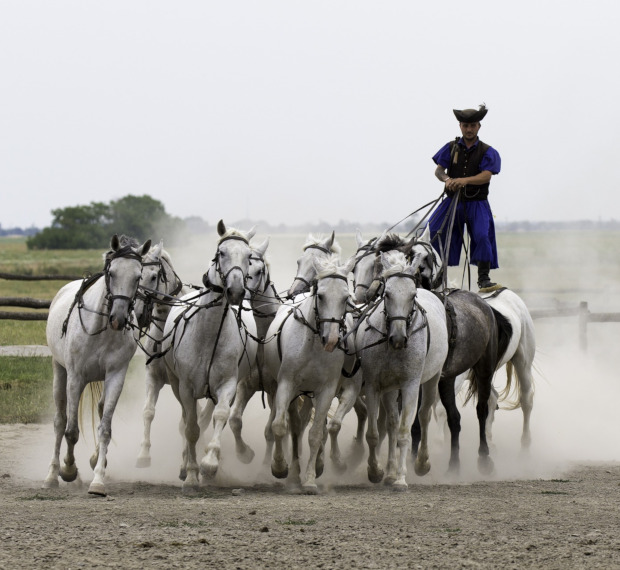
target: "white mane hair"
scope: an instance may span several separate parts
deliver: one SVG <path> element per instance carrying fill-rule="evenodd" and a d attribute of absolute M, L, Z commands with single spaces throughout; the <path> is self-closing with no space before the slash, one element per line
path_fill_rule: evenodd
<path fill-rule="evenodd" d="M 311 235 L 313 234 L 309 234 L 303 246 L 304 251 L 308 247 L 312 245 L 318 245 L 322 246 L 325 241 L 328 238 L 322 235 L 316 236 Z M 332 253 L 341 254 L 341 248 L 339 244 L 334 240 L 330 250 Z"/>
<path fill-rule="evenodd" d="M 405 254 L 399 251 L 391 251 L 384 254 L 388 266 L 384 268 L 382 275 L 384 277 L 388 277 L 394 274 L 398 273 L 402 273 L 408 265 Z"/>
<path fill-rule="evenodd" d="M 327 276 L 337 274 L 341 266 L 339 264 L 339 258 L 337 254 L 332 254 L 329 258 L 325 259 L 316 259 L 315 266 L 317 270 L 317 278 L 321 279 Z"/>
<path fill-rule="evenodd" d="M 250 232 L 245 232 L 231 227 L 227 228 L 223 235 L 221 235 L 219 239 L 218 244 L 230 237 L 235 236 L 240 237 L 244 240 L 249 244 L 251 237 Z"/>

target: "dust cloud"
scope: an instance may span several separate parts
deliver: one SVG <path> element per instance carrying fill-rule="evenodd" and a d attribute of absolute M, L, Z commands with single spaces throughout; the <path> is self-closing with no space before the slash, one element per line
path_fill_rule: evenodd
<path fill-rule="evenodd" d="M 559 477 L 577 462 L 620 462 L 620 417 L 616 411 L 620 397 L 618 336 L 620 323 L 589 323 L 587 350 L 580 348 L 577 317 L 535 319 L 537 347 L 534 372 L 535 392 L 531 422 L 532 444 L 528 452 L 521 450 L 520 440 L 523 420 L 521 410 L 497 410 L 493 427 L 491 455 L 495 466 L 493 474 L 483 477 L 477 470 L 478 427 L 473 404 L 462 407 L 461 472 L 456 478 L 447 474 L 448 448 L 441 427 L 433 420 L 431 426 L 431 472 L 423 478 L 416 476 L 410 462 L 407 478 L 409 485 Z M 113 422 L 113 440 L 109 448 L 107 476 L 110 480 L 141 481 L 179 485 L 178 473 L 181 460 L 180 408 L 168 385 L 161 392 L 151 433 L 151 468 L 139 469 L 134 466 L 143 432 L 142 411 L 144 396 L 144 355 L 138 353 L 132 363 Z M 269 411 L 263 408 L 260 394 L 255 394 L 244 414 L 243 436 L 257 454 L 250 465 L 244 465 L 235 457 L 234 440 L 229 427 L 224 429 L 221 466 L 213 484 L 227 486 L 277 483 L 263 459 L 265 448 L 263 432 Z M 278 291 L 285 291 L 291 284 L 306 235 L 273 237 L 267 252 L 272 278 Z M 215 252 L 217 236 L 210 236 L 201 243 L 194 243 L 191 248 L 169 248 L 176 271 L 185 282 L 199 283 Z M 29 449 L 21 468 L 30 477 L 44 479 L 53 443 L 53 428 L 51 424 L 41 431 L 41 438 Z M 328 439 L 325 474 L 317 481 L 327 486 L 339 484 L 369 485 L 366 474 L 366 456 L 342 475 L 335 472 L 330 465 Z M 597 296 L 575 280 L 570 283 L 575 301 L 586 299 L 598 310 L 613 310 L 617 295 L 612 299 L 605 297 L 618 286 L 615 275 L 610 275 Z M 91 429 L 86 428 L 76 448 L 76 459 L 82 476 L 87 480 L 92 475 L 87 461 L 94 447 Z M 353 411 L 346 417 L 339 439 L 346 460 L 358 422 Z M 355 236 L 337 237 L 345 257 L 355 252 Z M 521 293 L 529 307 L 544 308 L 536 298 L 526 290 Z M 497 273 L 505 286 L 511 286 L 511 267 Z M 495 386 L 501 391 L 505 383 L 505 370 L 496 374 Z M 261 243 L 266 236 L 257 235 L 252 242 Z M 201 439 L 199 455 L 205 446 Z M 307 453 L 307 441 L 304 437 L 304 449 Z M 547 280 L 544 286 L 553 288 Z"/>

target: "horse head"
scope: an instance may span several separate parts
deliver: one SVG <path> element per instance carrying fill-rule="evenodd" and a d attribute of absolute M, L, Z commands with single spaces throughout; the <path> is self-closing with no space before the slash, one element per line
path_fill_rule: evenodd
<path fill-rule="evenodd" d="M 413 263 L 409 264 L 404 253 L 399 251 L 381 252 L 380 256 L 383 269 L 381 276 L 384 286 L 383 299 L 387 333 L 389 345 L 396 349 L 402 349 L 406 347 L 410 328 L 416 307 L 415 301 L 417 290 L 415 279 L 421 259 L 420 255 L 416 256 Z"/>
<path fill-rule="evenodd" d="M 113 330 L 123 330 L 127 324 L 132 311 L 142 271 L 142 259 L 150 249 L 151 239 L 140 245 L 135 239 L 124 236 L 119 237 L 115 234 L 111 240 L 111 248 L 104 256 L 105 263 L 104 271 L 109 307 L 109 322 Z"/>
<path fill-rule="evenodd" d="M 250 240 L 255 234 L 254 226 L 248 233 L 232 228 L 227 228 L 221 219 L 216 227 L 220 236 L 214 260 L 203 280 L 206 287 L 216 291 L 221 291 L 225 296 L 228 303 L 232 305 L 240 305 L 245 297 L 246 289 L 245 285 L 249 270 L 251 253 Z"/>
<path fill-rule="evenodd" d="M 328 259 L 333 253 L 340 254 L 340 247 L 335 241 L 335 233 L 333 230 L 332 233 L 327 239 L 315 238 L 310 234 L 304 246 L 302 255 L 297 259 L 297 272 L 292 284 L 287 294 L 288 298 L 292 298 L 296 295 L 310 290 L 316 277 L 316 269 L 314 264 L 315 260 L 322 259 Z"/>
<path fill-rule="evenodd" d="M 163 239 L 159 244 L 152 246 L 143 259 L 143 267 L 139 285 L 139 290 L 134 307 L 134 311 L 140 328 L 147 327 L 153 318 L 153 312 L 157 311 L 158 301 L 164 301 L 168 298 L 176 296 L 181 291 L 183 284 L 174 270 L 169 254 L 163 248 Z"/>
<path fill-rule="evenodd" d="M 338 265 L 338 255 L 333 255 L 329 258 L 316 260 L 315 267 L 317 277 L 314 294 L 314 309 L 317 328 L 322 345 L 327 352 L 332 352 L 336 347 L 345 328 L 345 321 L 348 302 L 350 298 L 350 293 L 348 283 L 348 274 L 352 271 L 355 261 L 354 257 L 343 265 Z"/>
<path fill-rule="evenodd" d="M 355 261 L 353 269 L 353 298 L 355 303 L 361 304 L 367 302 L 366 294 L 375 276 L 375 254 L 374 247 L 378 238 L 373 238 L 367 241 L 364 241 L 359 230 L 356 233 L 357 249 L 354 257 Z"/>

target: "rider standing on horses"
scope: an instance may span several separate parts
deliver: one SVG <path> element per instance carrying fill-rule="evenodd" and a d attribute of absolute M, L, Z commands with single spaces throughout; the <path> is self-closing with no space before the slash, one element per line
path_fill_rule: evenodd
<path fill-rule="evenodd" d="M 428 220 L 432 244 L 440 252 L 446 249 L 446 240 L 448 232 L 452 228 L 448 253 L 448 265 L 456 267 L 459 263 L 461 250 L 463 243 L 463 231 L 466 226 L 471 242 L 470 263 L 478 266 L 478 287 L 482 290 L 496 287 L 496 283 L 490 281 L 489 270 L 499 268 L 493 216 L 488 200 L 489 186 L 492 175 L 500 173 L 501 159 L 496 150 L 478 138 L 482 118 L 488 113 L 484 104 L 477 109 L 453 110 L 459 124 L 462 136 L 446 144 L 432 157 L 437 166 L 435 175 L 445 186 L 445 197 Z M 456 210 L 453 215 L 453 204 L 456 200 Z"/>

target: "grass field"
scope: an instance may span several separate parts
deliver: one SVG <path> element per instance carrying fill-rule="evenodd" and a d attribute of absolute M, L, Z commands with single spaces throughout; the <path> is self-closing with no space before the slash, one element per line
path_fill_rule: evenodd
<path fill-rule="evenodd" d="M 581 301 L 589 301 L 592 308 L 605 311 L 620 310 L 620 250 L 617 246 L 620 236 L 618 232 L 585 231 L 579 232 L 498 233 L 498 247 L 500 254 L 500 269 L 492 272 L 492 278 L 518 292 L 530 308 L 547 308 L 561 304 L 576 306 Z M 48 421 L 51 402 L 51 363 L 49 358 L 0 357 L 0 423 Z M 24 239 L 0 238 L 0 272 L 31 275 L 54 274 L 81 274 L 99 272 L 102 267 L 102 251 L 90 250 L 59 251 L 28 251 Z M 271 235 L 267 255 L 271 265 L 271 277 L 280 291 L 287 289 L 295 275 L 296 262 L 307 235 Z M 170 250 L 177 271 L 185 282 L 200 283 L 201 276 L 208 266 L 215 250 L 216 238 L 214 234 L 180 249 Z M 15 345 L 45 344 L 45 321 L 24 321 L 0 320 L 0 346 Z M 17 281 L 0 279 L 0 297 L 24 296 L 51 300 L 65 281 Z M 336 237 L 341 246 L 343 258 L 353 254 L 356 248 L 355 235 L 342 235 Z M 449 277 L 453 284 L 467 286 L 466 274 L 462 263 L 459 268 L 450 268 Z M 258 243 L 267 237 L 259 234 L 252 240 Z M 15 308 L 0 307 L 0 310 L 27 310 Z M 476 280 L 475 268 L 472 268 L 472 283 Z"/>

